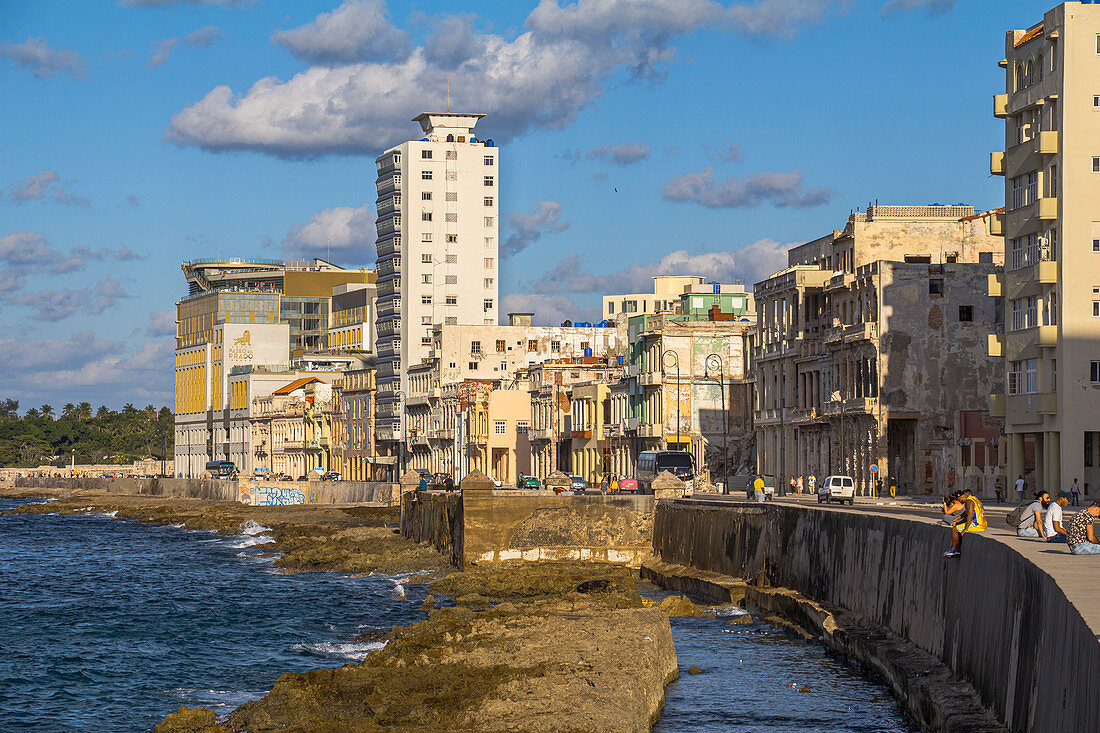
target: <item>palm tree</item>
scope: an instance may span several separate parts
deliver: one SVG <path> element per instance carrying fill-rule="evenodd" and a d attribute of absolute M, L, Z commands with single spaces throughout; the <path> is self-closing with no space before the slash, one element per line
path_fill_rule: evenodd
<path fill-rule="evenodd" d="M 63 408 L 62 417 L 65 418 L 71 418 L 75 416 L 76 410 L 76 406 L 71 403 L 66 403 Z"/>
<path fill-rule="evenodd" d="M 101 405 L 98 409 L 96 415 L 97 418 L 104 418 L 110 415 L 110 410 L 105 405 Z"/>
<path fill-rule="evenodd" d="M 89 420 L 92 416 L 92 408 L 90 403 L 86 402 L 81 402 L 78 407 L 78 417 L 82 420 Z"/>
<path fill-rule="evenodd" d="M 43 418 L 50 419 L 54 414 L 54 408 L 48 404 L 44 404 L 38 409 Z"/>

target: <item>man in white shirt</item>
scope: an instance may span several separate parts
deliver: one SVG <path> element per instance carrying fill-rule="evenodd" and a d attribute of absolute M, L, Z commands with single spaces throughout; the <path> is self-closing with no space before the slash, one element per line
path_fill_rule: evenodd
<path fill-rule="evenodd" d="M 1056 500 L 1049 505 L 1045 514 L 1043 526 L 1047 542 L 1056 543 L 1067 543 L 1067 531 L 1062 524 L 1063 513 L 1062 508 L 1070 503 L 1070 493 L 1062 490 Z"/>
<path fill-rule="evenodd" d="M 1026 488 L 1026 483 L 1021 475 L 1019 475 L 1018 479 L 1015 483 L 1015 489 L 1017 493 L 1019 501 L 1023 499 Z"/>

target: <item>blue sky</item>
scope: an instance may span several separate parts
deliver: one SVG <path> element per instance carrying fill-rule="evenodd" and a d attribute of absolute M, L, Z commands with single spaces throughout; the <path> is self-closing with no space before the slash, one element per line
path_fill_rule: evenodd
<path fill-rule="evenodd" d="M 652 274 L 694 274 L 753 282 L 782 265 L 784 248 L 842 226 L 850 210 L 877 199 L 884 203 L 971 203 L 984 209 L 1001 205 L 1002 181 L 988 174 L 988 153 L 1003 144 L 1002 126 L 991 115 L 991 95 L 1003 86 L 1003 31 L 1037 23 L 1048 4 L 1021 0 L 766 0 L 742 3 L 706 0 L 452 1 L 110 0 L 78 2 L 0 0 L 0 87 L 5 91 L 0 136 L 0 397 L 20 399 L 24 408 L 46 402 L 170 404 L 174 301 L 186 292 L 180 260 L 210 255 L 289 257 L 329 254 L 341 264 L 373 266 L 373 158 L 385 147 L 417 134 L 411 116 L 444 107 L 449 76 L 453 108 L 488 113 L 478 132 L 501 143 L 501 240 L 511 255 L 501 261 L 502 309 L 533 309 L 542 321 L 594 315 L 600 293 L 644 288 Z"/>

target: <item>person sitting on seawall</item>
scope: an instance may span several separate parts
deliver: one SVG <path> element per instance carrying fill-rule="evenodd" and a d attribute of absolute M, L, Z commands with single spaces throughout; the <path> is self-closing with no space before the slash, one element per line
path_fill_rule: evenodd
<path fill-rule="evenodd" d="M 1044 528 L 1042 513 L 1050 504 L 1049 494 L 1045 491 L 1038 491 L 1035 496 L 1035 500 L 1024 509 L 1020 523 L 1017 527 L 1017 535 L 1021 537 L 1039 538 L 1046 539 L 1047 535 L 1043 534 Z"/>
<path fill-rule="evenodd" d="M 1094 523 L 1100 515 L 1100 501 L 1095 501 L 1091 505 L 1075 515 L 1068 523 L 1067 532 L 1067 540 L 1071 553 L 1077 555 L 1100 555 L 1100 546 L 1095 533 Z"/>
<path fill-rule="evenodd" d="M 754 498 L 756 502 L 763 503 L 765 500 L 764 488 L 765 484 L 762 476 L 758 475 L 753 483 L 754 493 Z"/>
<path fill-rule="evenodd" d="M 1066 529 L 1062 526 L 1063 515 L 1062 508 L 1070 504 L 1070 496 L 1069 492 L 1064 491 L 1059 493 L 1057 499 L 1050 503 L 1045 514 L 1043 527 L 1046 541 L 1052 543 L 1067 543 Z"/>
<path fill-rule="evenodd" d="M 944 553 L 944 557 L 949 558 L 958 557 L 961 553 L 961 545 L 963 534 L 970 532 L 983 532 L 988 526 L 984 513 L 984 509 L 980 501 L 968 489 L 964 488 L 956 492 L 958 500 L 963 504 L 964 510 L 962 520 L 952 526 L 952 547 Z"/>
<path fill-rule="evenodd" d="M 942 499 L 944 517 L 942 521 L 949 526 L 953 526 L 961 521 L 965 508 L 959 497 L 959 492 L 952 492 Z"/>

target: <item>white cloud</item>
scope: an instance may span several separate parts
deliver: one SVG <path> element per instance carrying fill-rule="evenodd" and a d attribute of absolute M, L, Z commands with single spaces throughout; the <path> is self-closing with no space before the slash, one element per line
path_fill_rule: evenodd
<path fill-rule="evenodd" d="M 846 0 L 769 0 L 726 7 L 711 0 L 582 0 L 560 7 L 557 0 L 542 0 L 527 18 L 525 31 L 510 39 L 491 33 L 474 34 L 470 19 L 442 20 L 428 45 L 388 59 L 379 49 L 393 47 L 392 35 L 375 23 L 357 24 L 362 4 L 346 5 L 295 31 L 280 32 L 275 39 L 311 59 L 374 59 L 335 67 L 316 65 L 284 81 L 270 76 L 258 81 L 242 95 L 220 85 L 172 118 L 165 138 L 171 142 L 214 150 L 250 150 L 289 158 L 334 154 L 371 155 L 409 136 L 411 116 L 445 104 L 450 79 L 451 108 L 489 113 L 491 121 L 481 136 L 504 141 L 533 128 L 562 128 L 602 93 L 606 81 L 623 70 L 632 77 L 658 78 L 661 66 L 674 56 L 673 38 L 707 26 L 750 34 L 789 35 L 800 26 L 819 21 L 830 7 L 844 7 Z M 377 45 L 379 32 L 388 43 Z M 367 2 L 368 10 L 381 7 Z"/>
<path fill-rule="evenodd" d="M 564 296 L 533 293 L 512 293 L 503 295 L 500 302 L 501 322 L 507 324 L 507 313 L 519 312 L 524 313 L 533 313 L 532 324 L 558 326 L 566 320 L 596 322 L 602 317 L 600 307 L 586 306 L 579 306 Z"/>
<path fill-rule="evenodd" d="M 741 150 L 739 145 L 727 139 L 717 145 L 713 146 L 705 144 L 702 146 L 705 153 L 718 160 L 725 163 L 733 163 L 741 160 Z"/>
<path fill-rule="evenodd" d="M 95 284 L 81 289 L 72 289 L 42 290 L 6 296 L 2 302 L 7 304 L 25 306 L 35 311 L 31 317 L 36 320 L 51 322 L 62 320 L 78 313 L 98 315 L 117 304 L 119 300 L 136 297 L 123 290 L 118 280 L 111 278 L 107 278 Z"/>
<path fill-rule="evenodd" d="M 710 166 L 698 172 L 683 174 L 672 178 L 660 189 L 661 196 L 668 201 L 689 201 L 711 208 L 745 208 L 758 206 L 767 203 L 777 207 L 809 208 L 824 205 L 836 195 L 836 191 L 826 187 L 807 188 L 804 183 L 805 175 L 797 170 L 786 173 L 760 172 L 745 178 L 727 178 L 717 182 L 713 176 L 714 168 Z"/>
<path fill-rule="evenodd" d="M 587 150 L 586 156 L 591 159 L 599 159 L 608 160 L 620 165 L 627 165 L 648 158 L 651 152 L 650 147 L 642 143 L 625 144 L 615 145 L 608 144 Z"/>
<path fill-rule="evenodd" d="M 708 281 L 727 283 L 739 281 L 750 285 L 786 267 L 786 251 L 793 245 L 780 243 L 770 239 L 764 239 L 735 250 L 690 253 L 686 250 L 673 251 L 652 262 L 630 264 L 621 270 L 604 273 L 592 273 L 583 254 L 569 254 L 556 266 L 539 277 L 530 287 L 535 294 L 552 295 L 568 293 L 601 295 L 636 292 L 652 292 L 652 277 L 664 275 L 691 275 L 704 277 Z"/>
<path fill-rule="evenodd" d="M 33 38 L 29 37 L 23 44 L 15 44 L 6 40 L 0 40 L 0 58 L 6 58 L 28 69 L 37 78 L 50 78 L 56 74 L 67 73 L 75 77 L 85 77 L 86 62 L 79 54 L 71 50 L 53 49 L 43 37 Z"/>
<path fill-rule="evenodd" d="M 399 61 L 407 58 L 411 48 L 409 34 L 391 25 L 384 0 L 345 0 L 341 6 L 330 12 L 320 14 L 314 21 L 293 30 L 277 31 L 271 41 L 282 45 L 296 57 L 311 63 L 323 65 L 335 65 L 365 62 Z"/>
<path fill-rule="evenodd" d="M 513 231 L 501 245 L 500 250 L 501 257 L 511 257 L 541 239 L 544 233 L 562 232 L 570 227 L 569 222 L 561 220 L 562 210 L 561 204 L 555 201 L 539 201 L 527 212 L 513 212 L 508 215 L 508 224 Z"/>
<path fill-rule="evenodd" d="M 883 15 L 894 13 L 924 9 L 931 15 L 933 15 L 947 11 L 954 7 L 956 0 L 889 0 L 882 8 Z"/>
<path fill-rule="evenodd" d="M 304 224 L 296 224 L 290 228 L 280 245 L 287 254 L 293 256 L 332 258 L 345 263 L 354 263 L 358 266 L 375 260 L 373 245 L 376 237 L 374 209 L 369 203 L 359 208 L 347 207 L 334 207 L 315 214 Z"/>
<path fill-rule="evenodd" d="M 149 324 L 145 332 L 147 336 L 154 338 L 159 338 L 174 337 L 176 334 L 176 311 L 174 309 L 149 312 Z"/>
<path fill-rule="evenodd" d="M 154 51 L 147 63 L 148 68 L 153 69 L 166 63 L 176 47 L 181 45 L 189 48 L 210 47 L 221 35 L 221 30 L 215 26 L 207 25 L 181 38 L 177 37 L 168 38 L 160 41 L 154 45 Z"/>
<path fill-rule="evenodd" d="M 90 205 L 89 199 L 69 193 L 67 188 L 76 181 L 61 181 L 59 174 L 53 170 L 46 170 L 41 173 L 27 178 L 21 183 L 10 185 L 8 194 L 12 201 L 16 203 L 42 199 L 51 193 L 55 201 L 65 204 L 86 207 Z"/>

